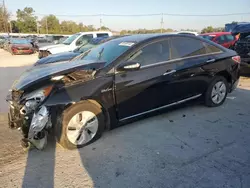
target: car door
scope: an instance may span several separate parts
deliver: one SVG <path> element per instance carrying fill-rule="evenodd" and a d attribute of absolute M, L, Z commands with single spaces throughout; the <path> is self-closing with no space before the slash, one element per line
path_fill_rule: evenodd
<path fill-rule="evenodd" d="M 175 66 L 176 73 L 173 76 L 177 79 L 174 79 L 176 83 L 173 83 L 178 89 L 175 95 L 177 101 L 186 100 L 197 97 L 203 94 L 206 90 L 208 81 L 207 72 L 203 69 L 203 65 L 216 62 L 216 54 L 221 53 L 220 49 L 219 49 L 212 45 L 197 38 L 185 37 L 172 37 L 171 40 L 171 56 L 172 62 Z"/>
<path fill-rule="evenodd" d="M 171 84 L 173 77 L 172 75 L 174 67 L 173 64 L 168 63 L 170 55 L 169 52 L 169 41 L 170 40 L 166 39 L 155 42 L 149 44 L 133 52 L 132 55 L 125 59 L 126 62 L 131 62 L 140 63 L 141 67 L 139 70 L 133 71 L 116 72 L 115 77 L 115 93 L 119 120 L 124 120 L 153 110 L 163 106 L 167 104 L 165 102 L 167 98 L 169 103 L 174 100 L 174 94 L 171 92 L 166 93 L 165 98 L 162 102 L 162 88 L 164 84 Z"/>

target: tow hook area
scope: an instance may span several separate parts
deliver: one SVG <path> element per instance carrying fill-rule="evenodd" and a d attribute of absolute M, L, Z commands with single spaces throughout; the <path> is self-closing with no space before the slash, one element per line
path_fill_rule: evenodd
<path fill-rule="evenodd" d="M 21 139 L 21 145 L 24 151 L 28 151 L 31 147 L 31 143 L 25 138 Z"/>

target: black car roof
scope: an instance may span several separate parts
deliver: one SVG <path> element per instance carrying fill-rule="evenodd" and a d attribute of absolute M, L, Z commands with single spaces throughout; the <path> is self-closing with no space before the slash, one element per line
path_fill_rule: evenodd
<path fill-rule="evenodd" d="M 122 42 L 133 42 L 138 43 L 144 41 L 148 39 L 160 37 L 169 36 L 176 35 L 174 34 L 162 34 L 156 33 L 158 34 L 137 34 L 133 35 L 125 36 L 115 39 L 112 40 L 116 40 Z"/>
<path fill-rule="evenodd" d="M 129 42 L 138 43 L 148 40 L 157 38 L 161 38 L 171 36 L 181 36 L 188 37 L 197 38 L 197 36 L 195 36 L 187 34 L 183 34 L 169 33 L 156 33 L 152 34 L 139 34 L 131 35 L 120 37 L 116 39 L 112 39 L 120 42 Z M 199 37 L 199 39 L 200 39 L 202 40 L 203 39 Z"/>

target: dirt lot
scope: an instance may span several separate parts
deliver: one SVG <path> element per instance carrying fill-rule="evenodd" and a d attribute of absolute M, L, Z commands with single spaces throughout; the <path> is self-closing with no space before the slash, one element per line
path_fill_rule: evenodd
<path fill-rule="evenodd" d="M 4 100 L 7 91 L 14 79 L 24 70 L 36 61 L 36 55 L 26 56 L 12 56 L 0 50 L 0 78 L 1 82 L 0 89 L 0 141 L 1 145 L 0 154 L 0 187 L 49 187 L 102 187 L 107 188 L 140 187 L 146 188 L 187 187 L 214 187 L 250 188 L 250 107 L 250 79 L 243 76 L 237 90 L 230 95 L 223 106 L 216 108 L 208 108 L 197 102 L 193 102 L 164 112 L 105 133 L 100 140 L 84 148 L 72 151 L 64 150 L 51 141 L 48 148 L 44 151 L 31 150 L 27 153 L 23 152 L 19 144 L 20 135 L 18 131 L 12 131 L 7 128 L 7 106 Z"/>

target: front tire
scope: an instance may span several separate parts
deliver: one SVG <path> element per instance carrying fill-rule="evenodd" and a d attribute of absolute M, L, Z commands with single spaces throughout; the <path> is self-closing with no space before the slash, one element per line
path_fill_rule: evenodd
<path fill-rule="evenodd" d="M 104 129 L 104 116 L 102 110 L 97 106 L 87 101 L 84 101 L 73 105 L 63 111 L 61 119 L 61 126 L 60 124 L 56 126 L 56 130 L 55 135 L 56 133 L 57 140 L 64 148 L 71 149 L 80 148 L 85 146 L 93 142 L 100 137 Z"/>
<path fill-rule="evenodd" d="M 220 76 L 216 76 L 212 82 L 210 84 L 205 94 L 205 105 L 211 107 L 215 107 L 219 106 L 223 104 L 227 96 L 228 92 L 228 88 L 229 88 L 227 80 L 224 77 Z"/>

